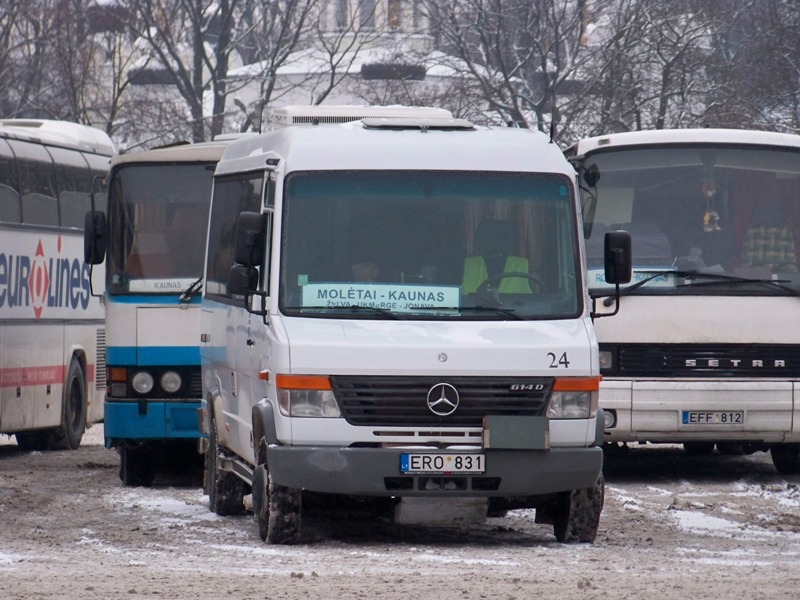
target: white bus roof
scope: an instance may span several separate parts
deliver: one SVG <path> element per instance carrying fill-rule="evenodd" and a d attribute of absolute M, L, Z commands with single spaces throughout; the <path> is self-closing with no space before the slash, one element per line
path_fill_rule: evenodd
<path fill-rule="evenodd" d="M 231 141 L 254 134 L 230 134 L 219 137 L 213 141 L 191 144 L 184 144 L 142 151 L 131 152 L 115 156 L 111 159 L 111 168 L 121 164 L 142 163 L 161 163 L 217 161 L 222 157 L 224 149 Z"/>
<path fill-rule="evenodd" d="M 751 130 L 719 129 L 673 129 L 638 131 L 605 135 L 583 139 L 570 148 L 579 156 L 589 154 L 599 150 L 619 149 L 625 147 L 700 144 L 788 147 L 800 148 L 800 135 Z"/>
<path fill-rule="evenodd" d="M 452 112 L 444 109 L 429 107 L 418 107 L 397 105 L 389 106 L 324 105 L 290 105 L 273 109 L 270 114 L 270 121 L 272 125 L 324 124 L 341 123 L 359 120 L 370 117 L 392 119 L 435 118 L 453 118 Z"/>
<path fill-rule="evenodd" d="M 116 148 L 108 135 L 102 130 L 85 125 L 63 121 L 28 119 L 0 119 L 0 137 L 6 137 L 70 148 L 106 156 L 110 156 L 116 153 Z"/>
<path fill-rule="evenodd" d="M 456 170 L 561 173 L 574 178 L 574 172 L 557 145 L 541 132 L 526 129 L 474 127 L 463 121 L 451 119 L 439 120 L 443 128 L 431 126 L 437 120 L 427 119 L 405 128 L 395 123 L 377 127 L 374 119 L 367 119 L 366 124 L 361 122 L 303 127 L 285 127 L 238 141 L 229 145 L 217 167 L 217 174 L 264 170 L 267 159 L 284 159 L 287 171 L 338 170 Z"/>

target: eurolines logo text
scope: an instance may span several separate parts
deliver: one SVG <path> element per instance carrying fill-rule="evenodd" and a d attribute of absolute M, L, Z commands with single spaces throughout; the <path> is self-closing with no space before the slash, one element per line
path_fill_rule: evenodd
<path fill-rule="evenodd" d="M 46 308 L 61 308 L 86 310 L 89 305 L 91 294 L 89 266 L 79 259 L 59 256 L 51 257 L 46 256 L 42 239 L 40 237 L 33 256 L 26 254 L 16 254 L 0 252 L 0 308 L 32 307 L 35 318 L 40 319 Z M 57 237 L 57 255 L 62 253 L 62 236 Z"/>

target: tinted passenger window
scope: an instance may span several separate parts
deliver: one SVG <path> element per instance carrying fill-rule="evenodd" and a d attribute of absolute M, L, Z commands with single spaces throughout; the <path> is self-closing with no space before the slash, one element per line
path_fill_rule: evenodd
<path fill-rule="evenodd" d="M 50 155 L 45 147 L 34 144 L 11 139 L 10 143 L 17 158 L 17 165 L 19 176 L 19 190 L 21 194 L 22 206 L 22 222 L 30 224 L 59 226 L 59 215 L 57 199 L 57 187 L 54 166 Z"/>
<path fill-rule="evenodd" d="M 81 153 L 58 148 L 51 148 L 50 152 L 54 160 L 58 186 L 61 215 L 61 225 L 65 227 L 78 228 L 83 228 L 85 213 L 91 209 L 91 177 L 89 167 Z"/>
<path fill-rule="evenodd" d="M 238 215 L 244 211 L 260 212 L 264 176 L 260 175 L 237 176 L 233 178 L 221 178 L 216 180 L 211 210 L 208 252 L 206 269 L 207 294 L 228 297 L 227 284 L 230 269 L 234 265 L 235 245 L 235 237 Z"/>
<path fill-rule="evenodd" d="M 0 139 L 0 221 L 4 222 L 19 223 L 21 219 L 20 199 L 18 189 L 17 171 L 14 157 L 10 147 L 5 140 Z"/>

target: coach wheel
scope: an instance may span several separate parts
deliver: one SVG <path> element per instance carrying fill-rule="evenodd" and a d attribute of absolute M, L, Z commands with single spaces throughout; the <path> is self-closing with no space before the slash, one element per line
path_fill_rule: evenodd
<path fill-rule="evenodd" d="M 571 491 L 563 494 L 557 505 L 551 509 L 552 524 L 556 538 L 560 543 L 593 543 L 596 538 L 604 502 L 604 478 L 602 472 L 593 487 Z"/>
<path fill-rule="evenodd" d="M 119 448 L 120 458 L 120 479 L 125 486 L 140 487 L 149 487 L 155 477 L 155 469 L 153 459 L 153 454 L 148 446 L 142 445 L 131 445 L 125 444 Z"/>
<path fill-rule="evenodd" d="M 79 361 L 73 358 L 70 363 L 65 382 L 62 409 L 61 424 L 50 433 L 48 447 L 54 450 L 73 450 L 79 448 L 86 426 L 86 409 L 87 405 L 85 377 Z"/>
<path fill-rule="evenodd" d="M 244 498 L 246 492 L 246 484 L 237 476 L 233 473 L 221 470 L 219 462 L 220 449 L 218 445 L 218 439 L 216 419 L 212 416 L 210 424 L 209 443 L 205 459 L 209 500 L 209 509 L 220 516 L 237 515 L 245 513 Z"/>
<path fill-rule="evenodd" d="M 254 469 L 252 493 L 254 517 L 257 522 L 261 539 L 269 544 L 287 544 L 297 541 L 300 534 L 302 515 L 302 491 L 276 484 L 264 461 L 265 457 L 266 441 L 262 438 L 259 448 L 259 458 L 260 464 Z"/>
<path fill-rule="evenodd" d="M 800 472 L 800 444 L 793 443 L 787 444 L 775 444 L 770 446 L 770 451 L 774 465 L 779 473 L 786 475 L 796 474 Z"/>

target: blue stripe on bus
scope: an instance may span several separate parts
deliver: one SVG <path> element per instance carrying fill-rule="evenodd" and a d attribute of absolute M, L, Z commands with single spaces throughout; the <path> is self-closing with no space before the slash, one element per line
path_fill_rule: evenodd
<path fill-rule="evenodd" d="M 106 350 L 106 363 L 110 366 L 167 366 L 200 365 L 200 352 L 198 346 L 172 346 L 164 347 L 108 346 Z"/>
<path fill-rule="evenodd" d="M 139 294 L 133 295 L 125 295 L 107 294 L 106 299 L 108 303 L 132 304 L 149 305 L 178 305 L 179 294 L 149 295 L 143 295 Z M 190 299 L 189 304 L 200 304 L 201 298 L 198 293 Z"/>

